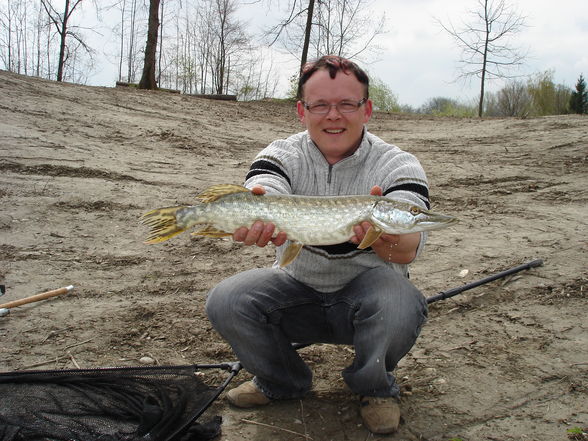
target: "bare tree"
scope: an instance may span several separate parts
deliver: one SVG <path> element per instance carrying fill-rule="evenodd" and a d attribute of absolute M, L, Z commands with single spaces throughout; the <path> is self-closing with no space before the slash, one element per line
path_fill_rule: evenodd
<path fill-rule="evenodd" d="M 367 0 L 321 0 L 315 19 L 315 29 L 314 36 L 315 40 L 311 42 L 316 52 L 317 57 L 324 54 L 331 54 L 353 58 L 359 57 L 363 52 L 373 49 L 373 40 L 384 31 L 385 15 L 378 18 L 362 13 L 370 6 Z"/>
<path fill-rule="evenodd" d="M 308 54 L 312 30 L 312 26 L 314 11 L 315 0 L 309 0 L 307 10 L 306 8 L 307 14 L 306 21 L 304 31 L 304 41 L 301 56 L 300 69 L 300 73 L 302 70 L 307 61 Z"/>
<path fill-rule="evenodd" d="M 271 53 L 267 50 L 263 51 L 259 49 L 252 49 L 249 53 L 245 53 L 241 56 L 245 57 L 244 64 L 244 68 L 236 71 L 232 82 L 233 88 L 239 99 L 246 100 L 256 100 L 274 96 L 278 85 L 278 77 L 275 72 L 275 65 L 272 59 Z"/>
<path fill-rule="evenodd" d="M 201 77 L 205 83 L 208 71 L 213 92 L 217 94 L 227 94 L 229 88 L 231 76 L 241 63 L 240 54 L 249 48 L 249 38 L 245 32 L 243 24 L 237 19 L 237 0 L 205 0 L 201 5 L 199 19 L 200 32 L 199 39 L 201 63 L 203 64 Z"/>
<path fill-rule="evenodd" d="M 0 58 L 7 70 L 28 75 L 30 71 L 36 71 L 33 54 L 35 50 L 35 33 L 34 20 L 30 11 L 34 6 L 30 1 L 16 0 L 8 0 L 0 6 Z"/>
<path fill-rule="evenodd" d="M 480 81 L 480 92 L 478 106 L 478 116 L 481 117 L 483 113 L 485 85 L 487 79 L 502 78 L 513 78 L 507 73 L 522 64 L 526 56 L 519 48 L 512 45 L 510 38 L 520 32 L 525 25 L 526 18 L 517 12 L 507 4 L 506 0 L 478 0 L 478 10 L 470 11 L 471 21 L 463 24 L 462 28 L 457 28 L 451 23 L 446 25 L 439 20 L 436 20 L 441 26 L 456 42 L 462 51 L 459 68 L 461 72 L 459 78 L 479 77 Z"/>
<path fill-rule="evenodd" d="M 249 47 L 249 40 L 242 23 L 237 20 L 237 2 L 234 0 L 215 0 L 219 20 L 217 30 L 217 40 L 218 50 L 213 53 L 216 57 L 216 73 L 217 93 L 222 94 L 228 92 L 231 76 L 236 69 L 239 62 L 240 53 Z"/>
<path fill-rule="evenodd" d="M 233 94 L 252 99 L 273 94 L 277 88 L 276 81 L 271 78 L 270 74 L 274 68 L 268 57 L 261 54 L 260 49 L 253 46 L 244 26 L 238 19 L 238 0 L 201 0 L 197 3 L 171 0 L 165 2 L 166 30 L 160 21 L 155 68 L 157 86 L 174 88 L 186 93 L 196 93 Z M 121 33 L 120 47 L 122 52 L 129 39 L 129 32 L 123 29 L 128 26 L 130 12 L 123 8 L 124 14 L 120 21 Z M 162 21 L 163 0 L 160 0 L 159 19 Z M 136 0 L 126 0 L 126 4 L 142 4 Z M 124 5 L 125 0 L 119 0 L 117 7 Z"/>
<path fill-rule="evenodd" d="M 499 107 L 502 112 L 502 116 L 525 117 L 529 114 L 532 100 L 527 87 L 522 81 L 514 80 L 498 92 L 498 103 Z"/>
<path fill-rule="evenodd" d="M 157 85 L 155 76 L 157 47 L 158 40 L 159 18 L 159 12 L 160 0 L 150 0 L 148 28 L 147 40 L 145 48 L 145 57 L 142 77 L 139 83 L 139 89 L 156 89 Z"/>
<path fill-rule="evenodd" d="M 65 65 L 70 54 L 67 42 L 67 37 L 70 36 L 76 40 L 79 47 L 82 47 L 89 55 L 93 54 L 91 50 L 84 42 L 80 34 L 74 31 L 73 27 L 69 27 L 69 21 L 76 8 L 81 4 L 83 0 L 65 0 L 63 13 L 59 13 L 53 5 L 51 0 L 41 0 L 41 4 L 55 28 L 60 38 L 58 63 L 57 72 L 57 81 L 63 81 L 63 78 Z"/>
<path fill-rule="evenodd" d="M 120 52 L 119 56 L 118 75 L 118 81 L 122 81 L 123 56 L 125 39 L 124 38 L 125 20 L 126 4 L 126 0 L 122 0 L 121 7 L 121 13 L 120 36 Z"/>
<path fill-rule="evenodd" d="M 143 49 L 137 42 L 146 35 L 146 29 L 138 25 L 144 21 L 147 16 L 148 8 L 144 1 L 138 0 L 109 0 L 107 1 L 102 1 L 97 9 L 99 18 L 102 11 L 116 10 L 119 15 L 119 20 L 112 22 L 106 24 L 118 40 L 118 54 L 116 54 L 118 67 L 117 78 L 118 81 L 126 81 L 134 84 L 137 73 L 142 68 L 143 58 L 141 51 Z"/>
<path fill-rule="evenodd" d="M 485 113 L 490 116 L 499 116 L 522 117 L 528 116 L 531 110 L 532 102 L 532 97 L 529 92 L 528 86 L 525 82 L 518 80 L 512 80 L 496 93 L 488 93 L 485 100 Z"/>
<path fill-rule="evenodd" d="M 266 32 L 266 36 L 271 37 L 270 46 L 279 42 L 283 48 L 300 59 L 300 68 L 304 66 L 310 53 L 315 57 L 328 54 L 334 54 L 350 58 L 357 58 L 371 50 L 377 50 L 374 41 L 376 37 L 384 32 L 385 16 L 375 19 L 369 13 L 371 0 L 288 0 L 288 15 L 281 21 Z"/>
<path fill-rule="evenodd" d="M 20 3 L 13 4 L 15 3 L 10 0 L 8 0 L 0 11 L 0 25 L 5 30 L 0 36 L 0 45 L 3 49 L 0 55 L 8 71 L 19 72 L 15 58 L 16 58 L 14 54 L 15 48 L 14 39 L 15 41 L 15 34 L 19 32 L 15 28 L 15 16 L 20 8 Z"/>
<path fill-rule="evenodd" d="M 131 0 L 130 23 L 128 48 L 127 65 L 127 80 L 134 83 L 136 70 L 135 63 L 138 57 L 138 50 L 136 42 L 137 24 L 137 15 L 138 11 L 137 0 Z M 121 55 L 122 58 L 122 52 Z"/>
<path fill-rule="evenodd" d="M 272 38 L 268 46 L 273 46 L 276 42 L 281 41 L 283 47 L 292 54 L 297 55 L 291 50 L 289 42 L 293 41 L 289 35 L 289 30 L 297 23 L 299 27 L 300 20 L 304 20 L 304 29 L 300 59 L 300 72 L 307 60 L 313 21 L 315 0 L 308 0 L 308 4 L 302 0 L 288 0 L 288 15 L 277 24 L 265 32 L 266 37 Z M 295 51 L 299 49 L 297 44 Z"/>

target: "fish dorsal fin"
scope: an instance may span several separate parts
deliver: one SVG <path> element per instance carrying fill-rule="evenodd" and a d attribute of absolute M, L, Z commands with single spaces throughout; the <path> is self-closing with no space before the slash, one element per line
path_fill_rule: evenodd
<path fill-rule="evenodd" d="M 209 203 L 215 201 L 224 196 L 231 194 L 242 192 L 249 192 L 250 190 L 242 186 L 233 184 L 218 184 L 207 188 L 197 196 L 198 200 L 203 203 Z"/>

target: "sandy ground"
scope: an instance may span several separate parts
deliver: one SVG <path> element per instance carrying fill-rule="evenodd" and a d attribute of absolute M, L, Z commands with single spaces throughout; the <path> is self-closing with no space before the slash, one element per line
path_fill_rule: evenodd
<path fill-rule="evenodd" d="M 273 250 L 242 246 L 225 239 L 195 239 L 185 234 L 161 245 L 149 246 L 142 243 L 146 230 L 136 220 L 151 208 L 192 202 L 199 191 L 215 183 L 241 183 L 256 152 L 273 140 L 301 129 L 291 104 L 266 102 L 244 103 L 213 101 L 166 93 L 77 86 L 27 78 L 0 71 L 0 282 L 8 288 L 0 304 L 71 284 L 76 288 L 68 295 L 16 308 L 0 320 L 0 370 L 83 368 L 138 365 L 140 357 L 149 356 L 158 364 L 184 364 L 235 361 L 233 353 L 209 325 L 203 308 L 206 292 L 221 279 L 242 270 L 271 264 Z M 454 119 L 376 114 L 369 127 L 374 133 L 418 156 L 430 178 L 433 208 L 460 216 L 461 222 L 450 229 L 432 233 L 424 254 L 412 266 L 412 279 L 428 296 L 540 257 L 545 266 L 520 273 L 508 280 L 488 284 L 431 306 L 430 319 L 415 347 L 396 370 L 403 386 L 403 424 L 396 435 L 385 437 L 368 434 L 358 414 L 357 401 L 341 380 L 340 371 L 353 359 L 352 347 L 316 345 L 301 351 L 315 371 L 315 388 L 306 400 L 274 403 L 261 410 L 234 411 L 221 398 L 209 412 L 224 416 L 222 440 L 430 440 L 568 440 L 570 427 L 588 428 L 588 287 L 588 117 L 561 116 L 532 119 Z M 250 377 L 242 370 L 231 386 Z"/>

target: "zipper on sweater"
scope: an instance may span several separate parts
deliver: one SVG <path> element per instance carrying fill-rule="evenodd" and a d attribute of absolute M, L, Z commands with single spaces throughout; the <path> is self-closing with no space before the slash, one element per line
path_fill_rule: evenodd
<path fill-rule="evenodd" d="M 333 167 L 330 163 L 328 169 L 327 184 L 329 184 L 331 183 L 332 169 Z"/>

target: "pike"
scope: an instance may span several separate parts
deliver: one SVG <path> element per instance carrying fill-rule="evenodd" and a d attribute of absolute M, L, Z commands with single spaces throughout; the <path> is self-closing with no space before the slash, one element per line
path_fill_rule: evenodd
<path fill-rule="evenodd" d="M 153 244 L 165 241 L 196 225 L 203 225 L 191 235 L 214 237 L 230 236 L 239 227 L 248 227 L 258 220 L 275 224 L 277 231 L 284 231 L 291 242 L 280 260 L 280 266 L 286 266 L 296 258 L 304 245 L 332 245 L 347 241 L 354 236 L 353 226 L 367 220 L 372 224 L 358 248 L 366 249 L 383 234 L 402 234 L 440 229 L 458 222 L 455 217 L 431 212 L 420 207 L 381 196 L 363 195 L 339 196 L 255 195 L 248 189 L 239 185 L 221 184 L 206 188 L 197 198 L 201 204 L 189 206 L 179 206 L 155 209 L 143 215 L 140 222 L 151 227 L 145 244 Z"/>

